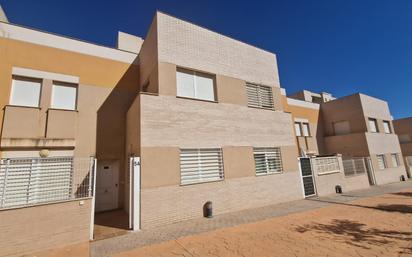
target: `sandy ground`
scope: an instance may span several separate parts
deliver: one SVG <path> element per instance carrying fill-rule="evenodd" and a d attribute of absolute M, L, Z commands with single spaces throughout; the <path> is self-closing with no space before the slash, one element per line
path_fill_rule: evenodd
<path fill-rule="evenodd" d="M 201 256 L 219 256 L 223 257 L 246 256 L 254 256 L 259 257 L 272 256 L 287 257 L 291 256 L 314 257 L 327 256 L 331 257 L 372 256 L 386 257 L 397 256 L 412 256 L 412 190 L 394 193 L 343 204 L 338 204 L 328 207 L 311 211 L 271 219 L 263 221 L 186 237 L 163 243 L 144 247 L 115 255 L 117 257 L 151 257 L 182 256 L 186 257 Z"/>

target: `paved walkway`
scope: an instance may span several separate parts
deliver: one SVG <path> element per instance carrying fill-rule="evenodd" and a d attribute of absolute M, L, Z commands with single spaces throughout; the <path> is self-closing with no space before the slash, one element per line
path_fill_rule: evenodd
<path fill-rule="evenodd" d="M 412 181 L 405 182 L 373 187 L 340 195 L 318 198 L 314 198 L 279 204 L 251 210 L 246 210 L 228 214 L 217 215 L 212 219 L 199 219 L 181 222 L 148 231 L 132 232 L 118 237 L 96 241 L 91 244 L 91 256 L 96 257 L 107 256 L 141 247 L 177 239 L 185 236 L 194 235 L 215 230 L 269 219 L 275 217 L 285 216 L 289 214 L 300 213 L 321 208 L 327 206 L 344 204 L 348 206 L 357 206 L 346 203 L 357 200 L 389 193 L 393 193 L 412 188 Z"/>

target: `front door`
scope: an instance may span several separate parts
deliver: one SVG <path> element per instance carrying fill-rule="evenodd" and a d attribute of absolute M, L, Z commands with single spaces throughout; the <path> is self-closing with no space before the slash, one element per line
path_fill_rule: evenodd
<path fill-rule="evenodd" d="M 300 166 L 302 178 L 302 180 L 304 192 L 305 197 L 307 197 L 316 195 L 315 183 L 312 170 L 311 162 L 310 158 L 300 158 Z"/>
<path fill-rule="evenodd" d="M 113 210 L 118 208 L 118 199 L 119 177 L 119 164 L 117 160 L 102 160 L 97 162 L 96 187 L 96 212 L 104 211 Z"/>

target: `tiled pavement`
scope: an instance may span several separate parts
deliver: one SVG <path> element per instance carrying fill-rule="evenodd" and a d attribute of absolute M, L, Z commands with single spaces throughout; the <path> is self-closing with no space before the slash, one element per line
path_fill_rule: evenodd
<path fill-rule="evenodd" d="M 246 210 L 233 213 L 218 215 L 211 219 L 197 219 L 173 224 L 148 231 L 132 232 L 126 234 L 118 237 L 92 242 L 90 248 L 92 257 L 108 256 L 112 254 L 137 248 L 144 246 L 171 240 L 186 236 L 247 223 L 255 222 L 275 217 L 284 216 L 289 214 L 303 212 L 328 206 L 335 204 L 344 203 L 364 198 L 376 196 L 388 193 L 398 192 L 404 189 L 412 188 L 412 180 L 405 182 L 392 184 L 381 186 L 376 186 L 363 190 L 320 198 L 313 198 L 284 203 L 250 210 Z"/>

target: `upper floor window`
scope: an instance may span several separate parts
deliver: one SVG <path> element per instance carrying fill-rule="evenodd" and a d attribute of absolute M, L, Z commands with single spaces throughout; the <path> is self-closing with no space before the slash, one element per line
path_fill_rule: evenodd
<path fill-rule="evenodd" d="M 37 79 L 28 78 L 15 76 L 12 81 L 12 87 L 11 91 L 10 104 L 12 105 L 32 107 L 39 107 L 40 102 L 41 86 L 41 80 Z"/>
<path fill-rule="evenodd" d="M 51 107 L 55 109 L 74 110 L 76 110 L 77 96 L 77 86 L 73 84 L 58 82 L 54 82 L 53 85 L 52 90 L 52 94 Z"/>
<path fill-rule="evenodd" d="M 215 101 L 215 96 L 214 87 L 215 77 L 212 75 L 194 71 L 178 68 L 177 71 L 177 96 L 198 99 L 202 100 Z"/>
<path fill-rule="evenodd" d="M 378 165 L 379 169 L 381 169 L 382 170 L 387 168 L 387 164 L 385 158 L 386 157 L 382 154 L 378 155 L 377 156 Z"/>
<path fill-rule="evenodd" d="M 370 118 L 368 119 L 369 123 L 369 126 L 370 132 L 375 133 L 379 132 L 377 124 L 377 120 L 372 118 Z"/>
<path fill-rule="evenodd" d="M 309 123 L 302 123 L 303 135 L 303 136 L 307 137 L 310 136 L 310 132 Z"/>
<path fill-rule="evenodd" d="M 390 122 L 388 121 L 383 121 L 384 132 L 388 134 L 392 133 L 391 130 Z"/>
<path fill-rule="evenodd" d="M 342 135 L 349 134 L 350 132 L 350 123 L 347 121 L 340 121 L 338 122 L 334 122 L 333 124 L 334 134 L 337 135 Z"/>
<path fill-rule="evenodd" d="M 250 107 L 262 108 L 267 109 L 274 109 L 274 103 L 273 99 L 272 88 L 268 86 L 258 85 L 248 83 L 246 86 L 246 91 L 247 95 L 248 105 Z"/>
<path fill-rule="evenodd" d="M 309 123 L 305 122 L 295 122 L 295 128 L 296 136 L 302 136 L 306 137 L 310 136 L 310 130 Z"/>
<path fill-rule="evenodd" d="M 295 122 L 295 130 L 296 136 L 302 136 L 301 127 L 300 123 L 299 122 Z"/>

